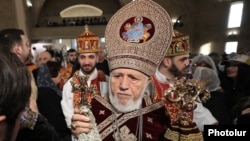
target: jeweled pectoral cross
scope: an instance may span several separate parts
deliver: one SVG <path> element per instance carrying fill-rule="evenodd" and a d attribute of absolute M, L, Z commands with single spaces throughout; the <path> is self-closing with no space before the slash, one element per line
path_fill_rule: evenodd
<path fill-rule="evenodd" d="M 79 103 L 79 107 L 80 113 L 84 115 L 89 117 L 91 122 L 93 126 L 92 130 L 88 133 L 82 133 L 79 135 L 77 140 L 80 141 L 100 141 L 102 140 L 99 133 L 95 120 L 95 118 L 91 110 L 91 106 L 90 101 L 91 103 L 92 96 L 95 92 L 95 87 L 92 85 L 91 84 L 88 88 L 87 82 L 89 78 L 89 76 L 77 76 L 78 81 L 79 79 L 80 84 L 72 86 L 77 86 L 73 89 L 80 92 L 81 96 L 80 102 Z"/>

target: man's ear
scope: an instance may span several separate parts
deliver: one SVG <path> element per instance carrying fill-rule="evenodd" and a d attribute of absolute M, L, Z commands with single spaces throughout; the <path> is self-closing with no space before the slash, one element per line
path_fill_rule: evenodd
<path fill-rule="evenodd" d="M 172 63 L 170 58 L 165 57 L 163 60 L 163 64 L 166 68 L 167 67 L 171 66 L 171 62 Z"/>
<path fill-rule="evenodd" d="M 0 115 L 0 122 L 3 122 L 6 118 L 6 116 L 4 115 Z"/>
<path fill-rule="evenodd" d="M 145 94 L 149 95 L 153 100 L 153 94 L 155 90 L 154 89 L 154 85 L 152 81 L 153 81 L 150 76 L 147 81 L 147 86 L 145 90 Z"/>
<path fill-rule="evenodd" d="M 13 52 L 19 56 L 20 56 L 21 53 L 22 55 L 22 49 L 21 44 L 20 46 L 17 42 L 13 48 Z"/>

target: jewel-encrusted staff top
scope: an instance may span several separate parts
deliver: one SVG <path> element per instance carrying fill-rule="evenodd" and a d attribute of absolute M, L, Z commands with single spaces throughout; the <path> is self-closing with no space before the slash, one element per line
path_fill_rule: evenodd
<path fill-rule="evenodd" d="M 109 66 L 111 71 L 117 68 L 129 68 L 137 70 L 142 72 L 149 76 L 153 75 L 158 65 L 159 65 L 166 53 L 166 51 L 170 44 L 172 39 L 172 26 L 171 19 L 166 11 L 159 5 L 151 0 L 136 0 L 126 5 L 122 8 L 110 19 L 108 24 L 106 28 L 105 34 L 107 49 L 107 58 L 109 61 Z"/>

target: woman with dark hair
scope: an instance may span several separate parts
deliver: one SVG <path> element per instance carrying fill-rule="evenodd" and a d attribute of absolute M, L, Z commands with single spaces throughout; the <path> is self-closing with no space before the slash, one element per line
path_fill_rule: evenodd
<path fill-rule="evenodd" d="M 39 67 L 37 79 L 38 93 L 38 98 L 37 102 L 40 113 L 44 115 L 48 120 L 49 123 L 55 127 L 55 129 L 59 135 L 60 141 L 70 141 L 71 139 L 71 131 L 67 127 L 64 115 L 63 114 L 61 107 L 60 102 L 62 98 L 62 94 L 61 90 L 60 90 L 57 85 L 61 80 L 61 76 L 59 72 L 61 68 L 61 62 L 51 61 L 49 61 L 45 64 L 43 64 Z"/>
<path fill-rule="evenodd" d="M 28 101 L 31 94 L 31 77 L 29 72 L 26 67 L 15 54 L 10 53 L 6 52 L 0 51 L 0 85 L 1 85 L 0 90 L 0 140 L 7 141 L 14 141 L 16 138 L 16 136 L 20 127 L 20 117 L 21 113 L 24 109 L 26 104 L 28 104 Z"/>
<path fill-rule="evenodd" d="M 233 57 L 228 60 L 223 62 L 222 64 L 225 65 L 225 70 L 224 74 L 222 78 L 221 85 L 225 92 L 226 96 L 226 103 L 228 107 L 232 110 L 232 109 L 240 99 L 246 96 L 250 96 L 250 86 L 249 88 L 250 80 L 250 74 L 249 76 L 250 68 L 250 57 L 246 55 L 241 54 L 237 54 L 237 55 Z M 235 117 L 234 114 L 233 116 L 232 114 L 232 121 Z"/>

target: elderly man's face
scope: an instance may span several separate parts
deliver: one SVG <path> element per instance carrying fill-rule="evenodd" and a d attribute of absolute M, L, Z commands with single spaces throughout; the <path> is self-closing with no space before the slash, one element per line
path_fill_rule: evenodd
<path fill-rule="evenodd" d="M 127 112 L 132 111 L 139 108 L 141 104 L 145 89 L 149 82 L 149 78 L 144 74 L 138 71 L 131 69 L 114 69 L 110 74 L 110 84 L 111 92 L 109 96 L 111 102 L 115 108 L 119 111 L 123 112 Z"/>
<path fill-rule="evenodd" d="M 49 61 L 52 60 L 52 56 L 51 55 L 48 51 L 44 51 L 45 52 L 41 52 L 39 55 L 38 62 L 37 61 L 37 66 L 41 66 L 40 65 Z"/>

